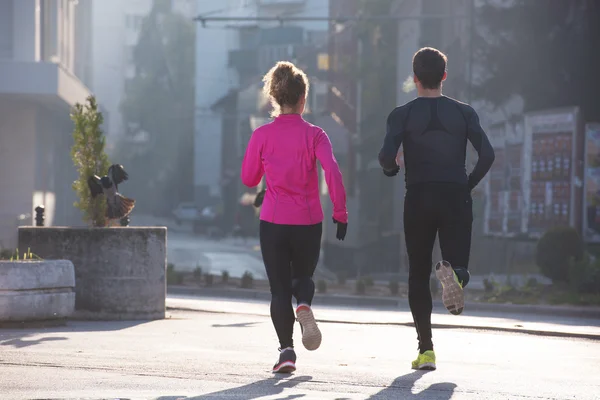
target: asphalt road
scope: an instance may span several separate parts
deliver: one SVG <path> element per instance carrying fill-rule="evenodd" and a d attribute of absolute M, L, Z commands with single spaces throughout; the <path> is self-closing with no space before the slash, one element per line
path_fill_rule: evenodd
<path fill-rule="evenodd" d="M 266 316 L 241 314 L 188 312 L 170 312 L 170 319 L 143 323 L 119 322 L 70 322 L 67 327 L 38 330 L 0 330 L 0 398 L 4 400 L 21 399 L 141 399 L 163 400 L 188 399 L 320 399 L 413 399 L 417 400 L 557 399 L 600 400 L 600 341 L 547 337 L 479 330 L 450 329 L 436 330 L 434 337 L 439 370 L 427 373 L 410 371 L 410 363 L 416 354 L 416 334 L 411 327 L 385 325 L 322 323 L 323 343 L 319 351 L 309 352 L 301 348 L 298 328 L 296 334 L 298 358 L 298 371 L 290 376 L 276 378 L 269 372 L 277 356 L 277 344 L 270 320 Z"/>

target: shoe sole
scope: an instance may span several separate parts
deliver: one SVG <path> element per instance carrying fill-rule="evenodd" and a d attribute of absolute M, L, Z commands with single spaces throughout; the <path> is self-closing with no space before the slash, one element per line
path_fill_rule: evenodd
<path fill-rule="evenodd" d="M 296 311 L 297 319 L 301 325 L 302 329 L 302 342 L 305 348 L 310 351 L 314 351 L 320 347 L 322 339 L 322 335 L 315 320 L 313 312 L 309 307 L 301 306 Z"/>
<path fill-rule="evenodd" d="M 437 262 L 436 269 L 436 276 L 440 281 L 442 285 L 442 300 L 444 305 L 451 314 L 456 315 L 460 315 L 464 309 L 464 292 L 461 286 L 456 281 L 454 277 L 455 273 L 450 264 L 445 261 Z"/>
<path fill-rule="evenodd" d="M 296 369 L 295 363 L 294 363 L 290 361 L 286 361 L 273 368 L 273 373 L 277 373 L 286 374 L 294 372 Z"/>
<path fill-rule="evenodd" d="M 436 370 L 436 365 L 433 363 L 424 363 L 417 368 L 413 368 L 413 369 L 422 370 L 427 370 L 431 371 Z"/>

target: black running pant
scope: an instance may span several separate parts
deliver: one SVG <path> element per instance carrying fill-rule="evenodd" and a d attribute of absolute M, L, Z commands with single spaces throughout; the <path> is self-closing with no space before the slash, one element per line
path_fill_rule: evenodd
<path fill-rule="evenodd" d="M 439 235 L 439 242 L 443 259 L 449 262 L 453 268 L 468 268 L 471 242 L 471 231 L 473 218 L 471 193 L 466 186 L 447 183 L 423 183 L 409 186 L 406 191 L 404 209 L 404 226 L 406 246 L 409 259 L 409 302 L 418 336 L 421 352 L 433 349 L 431 325 L 432 299 L 429 285 L 432 268 L 432 254 L 436 236 Z"/>
<path fill-rule="evenodd" d="M 284 225 L 270 223 L 260 220 L 260 243 L 262 255 L 269 281 L 272 299 L 270 308 L 271 316 L 282 349 L 288 347 L 293 347 L 293 329 L 295 321 L 295 316 L 292 304 L 292 295 L 296 298 L 297 304 L 306 304 L 311 305 L 315 290 L 315 286 L 312 278 L 319 259 L 322 233 L 322 224 L 310 225 Z"/>

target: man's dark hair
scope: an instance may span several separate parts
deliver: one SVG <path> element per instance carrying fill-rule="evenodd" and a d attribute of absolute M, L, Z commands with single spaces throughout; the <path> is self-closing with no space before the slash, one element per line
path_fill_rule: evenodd
<path fill-rule="evenodd" d="M 437 89 L 440 87 L 444 74 L 446 70 L 447 58 L 442 52 L 434 48 L 429 47 L 425 47 L 416 52 L 413 58 L 413 72 L 419 81 L 425 89 Z"/>

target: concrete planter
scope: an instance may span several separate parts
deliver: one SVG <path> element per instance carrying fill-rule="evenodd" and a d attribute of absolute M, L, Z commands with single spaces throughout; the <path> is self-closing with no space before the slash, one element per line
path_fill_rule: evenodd
<path fill-rule="evenodd" d="M 74 265 L 69 261 L 61 260 L 53 261 L 0 261 L 0 322 L 12 322 L 43 321 L 68 318 L 73 314 L 75 302 L 75 294 L 74 290 L 75 282 Z"/>
<path fill-rule="evenodd" d="M 140 320 L 161 319 L 165 317 L 166 283 L 166 228 L 140 227 L 96 228 L 29 227 L 19 227 L 19 249 L 30 249 L 35 254 L 45 259 L 67 259 L 73 262 L 75 270 L 75 318 L 82 319 L 111 320 Z"/>

